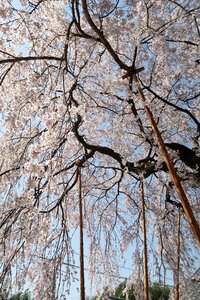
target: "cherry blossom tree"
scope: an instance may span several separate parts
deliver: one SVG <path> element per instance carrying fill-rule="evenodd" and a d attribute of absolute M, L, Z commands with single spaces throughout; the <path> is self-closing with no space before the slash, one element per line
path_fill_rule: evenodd
<path fill-rule="evenodd" d="M 82 174 L 82 196 L 84 200 L 84 232 L 90 244 L 88 266 L 97 287 L 101 282 L 100 271 L 104 273 L 104 286 L 110 286 L 110 278 L 118 273 L 117 256 L 125 254 L 130 244 L 133 250 L 133 275 L 131 279 L 136 284 L 136 292 L 140 298 L 141 268 L 142 249 L 141 234 L 141 177 L 144 181 L 149 255 L 155 256 L 156 265 L 159 275 L 167 269 L 176 270 L 176 251 L 178 207 L 183 207 L 169 171 L 169 167 L 162 155 L 145 107 L 151 112 L 175 171 L 186 194 L 193 217 L 191 225 L 184 214 L 181 220 L 181 270 L 183 274 L 194 261 L 195 240 L 190 228 L 193 224 L 198 234 L 199 230 L 197 221 L 199 212 L 200 163 L 199 142 L 200 137 L 198 76 L 199 72 L 199 43 L 200 32 L 197 1 L 105 0 L 20 0 L 0 0 L 0 69 L 1 103 L 0 120 L 1 124 L 0 193 L 0 238 L 1 268 L 0 283 L 9 282 L 21 286 L 26 282 L 32 282 L 35 299 L 64 299 L 73 278 L 73 250 L 71 244 L 71 232 L 79 227 L 78 184 L 79 166 Z M 145 99 L 145 106 L 141 99 L 141 92 Z"/>

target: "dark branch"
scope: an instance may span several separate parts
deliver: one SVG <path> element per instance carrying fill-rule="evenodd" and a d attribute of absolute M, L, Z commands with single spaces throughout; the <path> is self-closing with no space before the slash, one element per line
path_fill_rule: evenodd
<path fill-rule="evenodd" d="M 170 106 L 174 108 L 175 108 L 175 109 L 187 114 L 187 115 L 191 117 L 191 118 L 195 123 L 198 127 L 199 129 L 200 127 L 200 123 L 190 111 L 186 109 L 184 109 L 172 103 L 160 96 L 149 87 L 144 85 L 145 84 L 142 84 L 144 88 L 145 89 L 147 90 L 152 94 L 158 99 Z"/>
<path fill-rule="evenodd" d="M 10 63 L 14 63 L 18 62 L 27 61 L 44 60 L 50 60 L 61 61 L 59 62 L 64 61 L 64 58 L 63 57 L 47 56 L 41 56 L 35 57 L 28 56 L 26 57 L 20 57 L 10 58 L 2 60 L 0 60 L 0 64 Z"/>
<path fill-rule="evenodd" d="M 86 149 L 91 150 L 94 152 L 98 152 L 109 156 L 118 161 L 121 167 L 124 168 L 124 166 L 122 162 L 122 158 L 120 154 L 111 149 L 110 148 L 97 145 L 92 145 L 88 143 L 84 140 L 83 136 L 80 135 L 78 131 L 78 128 L 82 120 L 81 116 L 79 114 L 77 120 L 74 124 L 74 132 L 78 140 Z"/>
<path fill-rule="evenodd" d="M 200 157 L 198 157 L 194 151 L 185 146 L 178 143 L 165 143 L 165 145 L 169 148 L 173 150 L 178 151 L 181 162 L 182 161 L 188 166 L 193 169 L 199 170 L 198 171 L 199 174 L 200 172 Z"/>

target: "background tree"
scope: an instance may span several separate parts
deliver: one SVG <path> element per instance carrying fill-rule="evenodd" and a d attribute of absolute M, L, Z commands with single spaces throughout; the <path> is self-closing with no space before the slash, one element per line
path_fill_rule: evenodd
<path fill-rule="evenodd" d="M 144 177 L 147 218 L 149 222 L 148 231 L 149 255 L 154 256 L 159 275 L 169 268 L 175 271 L 176 235 L 177 206 L 181 205 L 167 168 L 159 149 L 139 96 L 137 85 L 133 83 L 132 74 L 138 71 L 139 83 L 155 119 L 176 171 L 187 194 L 194 215 L 198 220 L 200 169 L 199 144 L 200 131 L 198 91 L 199 62 L 198 42 L 200 34 L 199 26 L 198 5 L 196 1 L 167 1 L 101 0 L 89 1 L 67 0 L 13 1 L 0 0 L 0 63 L 1 107 L 0 118 L 1 126 L 0 191 L 0 226 L 1 284 L 8 280 L 13 284 L 23 285 L 26 280 L 32 283 L 35 299 L 53 299 L 62 294 L 61 299 L 66 294 L 73 276 L 73 250 L 71 246 L 71 235 L 79 225 L 78 199 L 77 188 L 78 173 L 77 164 L 82 166 L 82 190 L 85 203 L 84 218 L 84 230 L 90 244 L 88 266 L 97 286 L 101 284 L 101 274 L 105 273 L 103 286 L 110 286 L 111 277 L 118 274 L 118 253 L 125 253 L 129 246 L 133 249 L 133 278 L 136 294 L 140 292 L 142 246 L 140 236 L 141 198 L 140 179 Z M 181 269 L 182 275 L 195 261 L 193 248 L 189 245 L 195 245 L 187 220 L 183 215 L 181 233 Z"/>
<path fill-rule="evenodd" d="M 10 295 L 10 293 L 5 289 L 4 291 L 3 289 L 0 293 L 0 300 L 31 300 L 31 297 L 29 292 L 21 292 L 14 294 Z"/>
<path fill-rule="evenodd" d="M 8 297 L 8 293 L 6 289 L 4 288 L 3 287 L 0 291 L 0 300 L 6 300 Z"/>
<path fill-rule="evenodd" d="M 109 292 L 106 288 L 104 291 L 101 297 L 103 300 L 106 295 L 113 296 L 124 299 L 133 300 L 135 300 L 136 299 L 134 293 L 134 287 L 129 287 L 128 292 L 129 293 L 125 296 L 124 292 L 126 289 L 126 281 L 120 283 L 113 293 L 109 293 Z M 170 288 L 168 287 L 158 283 L 154 283 L 151 287 L 150 285 L 150 299 L 153 300 L 169 300 Z M 95 298 L 93 299 L 97 299 L 99 298 Z"/>
<path fill-rule="evenodd" d="M 118 287 L 116 289 L 113 295 L 114 296 L 121 298 L 125 298 L 124 295 L 123 291 L 125 290 L 126 286 L 126 281 L 121 283 L 120 283 Z M 130 289 L 129 287 L 128 293 L 126 297 L 127 297 L 127 299 L 131 300 L 135 300 L 134 291 L 133 285 Z"/>
<path fill-rule="evenodd" d="M 31 300 L 30 294 L 28 292 L 22 293 L 24 292 L 20 292 L 16 294 L 15 294 L 11 296 L 10 296 L 8 300 Z"/>
<path fill-rule="evenodd" d="M 169 287 L 165 286 L 164 287 L 158 283 L 154 283 L 150 288 L 151 299 L 154 300 L 159 300 L 159 299 L 163 300 L 167 300 L 169 299 L 170 289 Z"/>

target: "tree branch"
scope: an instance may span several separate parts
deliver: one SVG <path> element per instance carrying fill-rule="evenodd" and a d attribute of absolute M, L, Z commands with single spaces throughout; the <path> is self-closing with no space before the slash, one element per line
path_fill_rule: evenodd
<path fill-rule="evenodd" d="M 28 56 L 24 57 L 17 57 L 11 58 L 0 60 L 0 66 L 1 64 L 10 63 L 14 63 L 23 61 L 27 61 L 44 60 L 50 60 L 61 61 L 59 62 L 64 61 L 64 58 L 63 57 L 47 56 L 40 56 L 36 57 L 32 56 Z"/>

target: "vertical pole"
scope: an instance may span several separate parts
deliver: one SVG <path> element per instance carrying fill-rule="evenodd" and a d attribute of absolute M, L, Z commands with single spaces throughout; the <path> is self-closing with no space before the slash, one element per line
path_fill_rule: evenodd
<path fill-rule="evenodd" d="M 179 300 L 180 298 L 180 280 L 179 276 L 180 272 L 180 236 L 181 230 L 180 232 L 181 223 L 180 225 L 181 217 L 181 209 L 179 206 L 178 214 L 177 229 L 178 227 L 177 243 L 177 259 L 176 276 L 176 300 Z"/>
<path fill-rule="evenodd" d="M 79 213 L 80 231 L 80 300 L 85 300 L 85 294 L 84 277 L 84 249 L 83 232 L 83 219 L 82 196 L 82 188 L 81 171 L 81 167 L 79 164 L 78 168 L 79 182 Z"/>
<path fill-rule="evenodd" d="M 143 244 L 144 258 L 143 262 L 144 266 L 144 300 L 149 300 L 149 290 L 148 273 L 148 258 L 147 247 L 146 230 L 146 225 L 145 208 L 145 203 L 144 190 L 144 186 L 143 179 L 141 179 L 141 183 L 142 197 L 142 220 L 143 238 Z"/>

